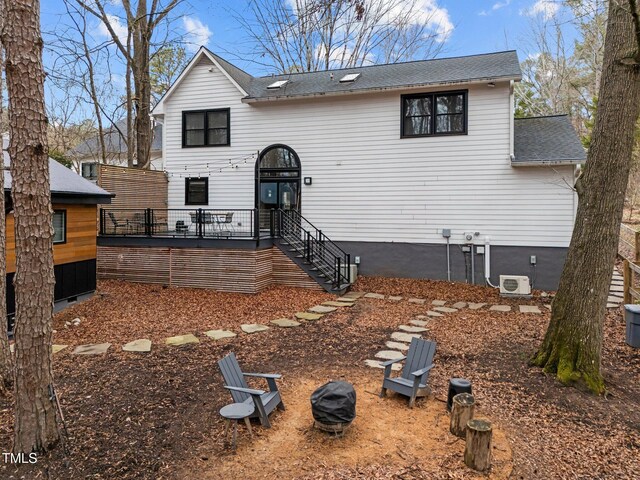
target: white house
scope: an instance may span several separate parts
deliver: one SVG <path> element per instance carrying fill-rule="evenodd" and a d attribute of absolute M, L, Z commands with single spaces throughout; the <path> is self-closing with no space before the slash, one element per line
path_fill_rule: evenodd
<path fill-rule="evenodd" d="M 308 73 L 253 77 L 202 47 L 151 114 L 164 128 L 162 143 L 166 171 L 169 176 L 169 209 L 255 210 L 259 216 L 261 232 L 269 227 L 271 209 L 299 212 L 295 230 L 331 240 L 359 264 L 360 274 L 457 280 L 484 284 L 487 276 L 495 284 L 500 274 L 528 275 L 536 288 L 556 289 L 572 231 L 577 202 L 573 187 L 576 166 L 585 160 L 585 152 L 566 116 L 514 120 L 514 83 L 522 79 L 516 51 Z M 167 231 L 189 229 L 188 222 L 167 216 Z M 245 228 L 239 214 L 225 219 L 237 230 Z"/>

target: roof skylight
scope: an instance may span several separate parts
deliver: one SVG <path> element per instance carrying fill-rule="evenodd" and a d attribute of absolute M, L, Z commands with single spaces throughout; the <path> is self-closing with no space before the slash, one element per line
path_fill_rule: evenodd
<path fill-rule="evenodd" d="M 351 73 L 353 74 L 348 74 L 343 77 L 338 81 L 341 83 L 350 83 L 355 81 L 360 75 L 360 73 Z"/>
<path fill-rule="evenodd" d="M 267 86 L 267 89 L 278 89 L 280 88 L 289 82 L 289 80 L 279 80 Z"/>

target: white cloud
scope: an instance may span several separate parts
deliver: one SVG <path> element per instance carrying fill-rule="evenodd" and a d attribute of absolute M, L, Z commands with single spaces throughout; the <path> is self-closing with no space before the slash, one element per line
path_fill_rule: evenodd
<path fill-rule="evenodd" d="M 528 9 L 525 9 L 522 13 L 528 16 L 542 16 L 545 20 L 549 20 L 553 18 L 559 11 L 561 6 L 559 2 L 555 0 L 536 0 L 534 4 Z"/>
<path fill-rule="evenodd" d="M 183 25 L 186 35 L 186 41 L 190 50 L 196 50 L 201 46 L 206 46 L 208 43 L 212 34 L 211 30 L 197 18 L 193 17 L 185 16 L 182 17 Z"/>
<path fill-rule="evenodd" d="M 511 1 L 512 0 L 506 0 L 502 2 L 499 1 L 495 3 L 492 7 L 492 10 L 495 11 L 501 9 L 510 5 Z"/>
<path fill-rule="evenodd" d="M 442 42 L 446 41 L 454 29 L 448 10 L 440 6 L 437 0 L 380 0 L 384 3 L 392 3 L 389 12 L 389 16 L 392 22 L 394 18 L 407 18 L 408 13 L 410 13 L 409 21 L 414 24 L 419 24 L 426 25 L 437 33 L 437 41 Z"/>
<path fill-rule="evenodd" d="M 127 28 L 125 24 L 123 24 L 120 18 L 116 16 L 111 14 L 107 14 L 107 18 L 109 23 L 117 37 L 123 42 L 125 42 L 127 37 Z M 106 38 L 112 38 L 112 36 L 104 22 L 100 22 L 98 29 L 98 34 Z"/>

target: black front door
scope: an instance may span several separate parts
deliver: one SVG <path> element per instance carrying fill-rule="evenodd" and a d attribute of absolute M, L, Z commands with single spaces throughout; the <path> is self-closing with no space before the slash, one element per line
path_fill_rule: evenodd
<path fill-rule="evenodd" d="M 298 157 L 292 149 L 283 145 L 274 145 L 261 152 L 257 167 L 257 184 L 258 188 L 257 205 L 260 211 L 260 230 L 269 229 L 270 223 L 271 211 L 276 209 L 291 210 L 300 210 L 300 165 Z"/>

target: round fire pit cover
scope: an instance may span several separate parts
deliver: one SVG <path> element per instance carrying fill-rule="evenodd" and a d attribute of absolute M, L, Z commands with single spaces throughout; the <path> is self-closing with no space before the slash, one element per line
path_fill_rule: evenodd
<path fill-rule="evenodd" d="M 311 396 L 312 413 L 315 420 L 324 424 L 333 424 L 348 423 L 354 420 L 356 416 L 356 393 L 353 387 L 350 383 L 342 381 L 331 381 L 315 390 Z"/>

